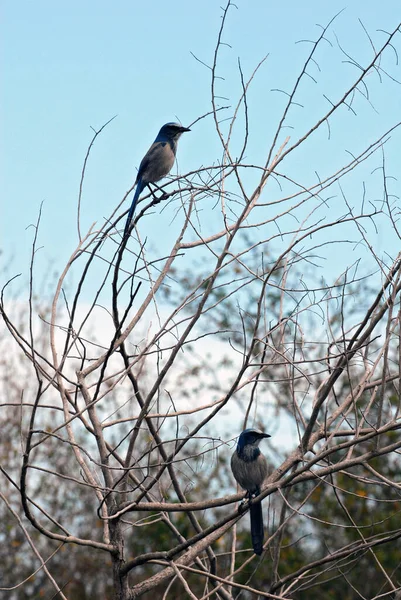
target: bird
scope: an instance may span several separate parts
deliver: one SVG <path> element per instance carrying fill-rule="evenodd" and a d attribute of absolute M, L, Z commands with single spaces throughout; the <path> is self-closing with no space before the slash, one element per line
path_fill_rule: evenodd
<path fill-rule="evenodd" d="M 176 154 L 178 140 L 182 133 L 192 131 L 188 128 L 184 127 L 177 123 L 169 122 L 162 126 L 155 140 L 141 161 L 135 183 L 136 188 L 125 226 L 124 237 L 128 234 L 136 204 L 139 197 L 144 188 L 151 183 L 155 183 L 163 178 L 169 173 L 173 166 Z"/>
<path fill-rule="evenodd" d="M 261 452 L 258 446 L 262 439 L 271 437 L 271 436 L 256 429 L 246 429 L 240 434 L 236 449 L 231 458 L 231 469 L 235 479 L 242 488 L 248 492 L 247 496 L 249 499 L 260 494 L 262 484 L 268 473 L 268 465 L 265 457 Z M 263 550 L 264 533 L 262 507 L 261 501 L 250 505 L 251 536 L 253 548 L 256 555 L 260 555 Z"/>

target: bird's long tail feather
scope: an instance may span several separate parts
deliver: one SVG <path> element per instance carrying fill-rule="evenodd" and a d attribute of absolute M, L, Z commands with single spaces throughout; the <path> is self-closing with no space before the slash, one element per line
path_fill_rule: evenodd
<path fill-rule="evenodd" d="M 133 217 L 137 201 L 141 193 L 145 186 L 143 183 L 142 179 L 139 179 L 137 183 L 134 195 L 130 209 L 128 215 L 124 231 L 124 237 L 126 236 L 128 232 L 130 227 L 131 221 Z"/>
<path fill-rule="evenodd" d="M 260 501 L 251 505 L 250 508 L 251 534 L 252 544 L 255 554 L 259 555 L 262 554 L 263 549 L 264 533 L 263 521 L 262 504 Z"/>

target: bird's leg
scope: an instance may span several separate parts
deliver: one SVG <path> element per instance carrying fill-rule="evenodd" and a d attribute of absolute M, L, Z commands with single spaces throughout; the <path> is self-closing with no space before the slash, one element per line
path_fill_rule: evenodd
<path fill-rule="evenodd" d="M 153 201 L 155 204 L 159 202 L 160 201 L 158 197 L 155 194 L 149 182 L 147 185 L 147 186 L 153 198 Z"/>
<path fill-rule="evenodd" d="M 240 503 L 238 507 L 238 511 L 241 513 L 245 511 L 249 506 L 251 500 L 260 494 L 260 488 L 258 488 L 253 491 L 247 491 L 246 494 Z"/>
<path fill-rule="evenodd" d="M 241 512 L 246 509 L 247 506 L 252 497 L 252 493 L 249 491 L 248 490 L 246 494 L 240 503 L 239 508 L 239 509 Z"/>
<path fill-rule="evenodd" d="M 247 500 L 249 504 L 251 500 L 256 497 L 260 494 L 260 488 L 258 488 L 253 491 L 247 491 L 244 501 Z"/>
<path fill-rule="evenodd" d="M 152 195 L 154 199 L 154 204 L 157 204 L 168 197 L 168 194 L 161 188 L 155 183 L 151 184 L 156 187 L 162 194 L 162 196 L 158 198 L 159 197 L 156 197 L 154 192 L 151 187 L 149 183 L 148 185 L 148 189 L 149 188 Z"/>

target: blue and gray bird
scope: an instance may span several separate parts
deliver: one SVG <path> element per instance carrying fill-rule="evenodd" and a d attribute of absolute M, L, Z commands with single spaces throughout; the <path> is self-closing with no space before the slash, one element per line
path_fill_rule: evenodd
<path fill-rule="evenodd" d="M 261 440 L 272 436 L 255 429 L 245 429 L 239 436 L 238 443 L 235 451 L 231 458 L 231 469 L 236 480 L 241 487 L 248 492 L 247 497 L 251 498 L 260 494 L 262 484 L 268 473 L 268 467 L 266 459 L 258 447 Z M 251 535 L 252 543 L 255 554 L 260 555 L 263 550 L 264 533 L 262 509 L 261 501 L 250 505 Z"/>
<path fill-rule="evenodd" d="M 164 125 L 160 130 L 154 142 L 145 155 L 140 164 L 135 184 L 136 188 L 134 196 L 127 219 L 124 232 L 124 237 L 127 235 L 135 209 L 137 201 L 143 189 L 151 183 L 155 183 L 162 179 L 169 173 L 173 166 L 176 154 L 178 140 L 182 133 L 190 131 L 190 129 L 173 122 Z"/>

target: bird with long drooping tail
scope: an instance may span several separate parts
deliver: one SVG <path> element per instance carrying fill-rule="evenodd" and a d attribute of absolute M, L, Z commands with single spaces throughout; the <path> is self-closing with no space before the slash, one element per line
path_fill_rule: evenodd
<path fill-rule="evenodd" d="M 240 434 L 236 449 L 231 458 L 231 469 L 236 480 L 241 487 L 248 492 L 248 497 L 251 498 L 260 494 L 262 484 L 268 473 L 268 467 L 266 459 L 259 449 L 259 444 L 262 439 L 271 437 L 271 436 L 255 429 L 246 429 Z M 260 555 L 263 550 L 264 532 L 262 508 L 262 503 L 259 501 L 250 505 L 251 536 L 253 548 L 256 555 Z"/>
<path fill-rule="evenodd" d="M 155 183 L 162 179 L 169 173 L 173 166 L 175 160 L 178 140 L 182 133 L 190 131 L 190 129 L 173 122 L 164 125 L 160 130 L 154 142 L 145 155 L 140 164 L 136 180 L 136 187 L 134 195 L 127 219 L 124 232 L 124 238 L 129 231 L 131 222 L 138 199 L 144 188 L 151 183 Z"/>

